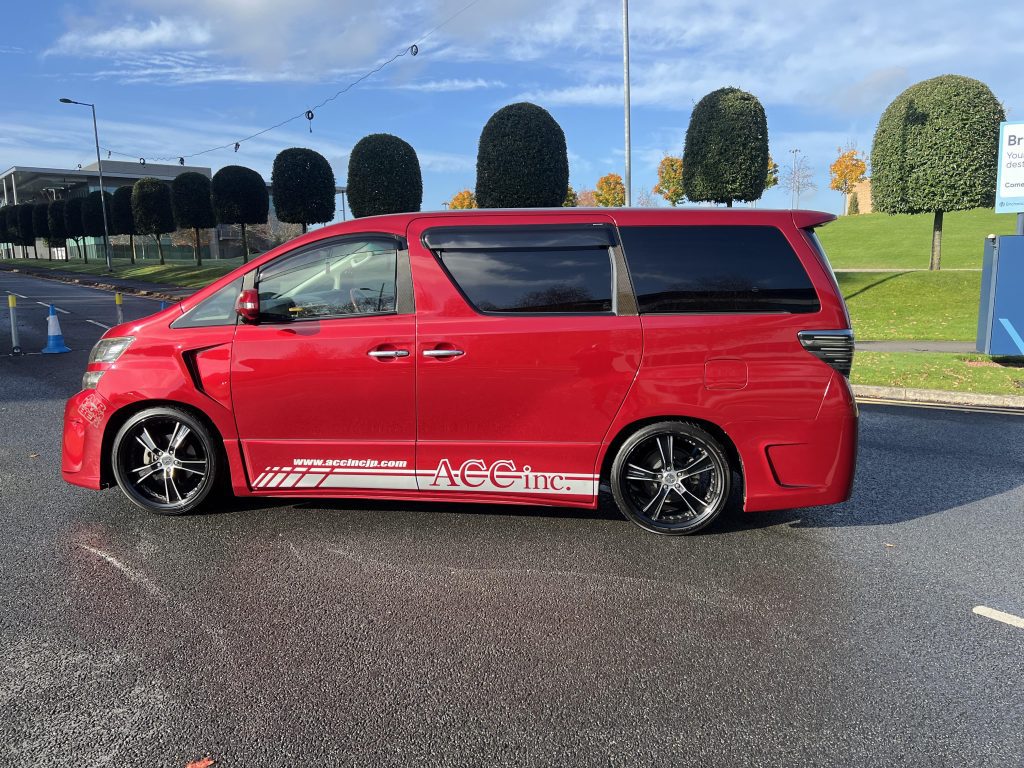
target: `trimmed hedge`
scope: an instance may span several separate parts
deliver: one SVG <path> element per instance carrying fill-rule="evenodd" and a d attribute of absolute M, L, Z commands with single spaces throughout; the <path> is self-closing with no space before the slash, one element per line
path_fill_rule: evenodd
<path fill-rule="evenodd" d="M 347 186 L 348 203 L 353 215 L 358 217 L 420 211 L 422 203 L 422 176 L 417 155 L 413 147 L 399 137 L 388 134 L 372 134 L 362 138 L 353 148 L 349 160 Z"/>
<path fill-rule="evenodd" d="M 111 213 L 112 195 L 108 192 L 93 191 L 85 198 L 82 208 L 82 220 L 84 235 L 92 237 L 104 237 L 104 213 L 103 206 L 106 205 L 107 224 L 109 232 L 109 221 Z"/>
<path fill-rule="evenodd" d="M 316 223 L 326 223 L 334 218 L 336 209 L 335 176 L 330 164 L 324 156 L 308 148 L 288 148 L 279 153 L 273 163 L 271 184 L 276 216 L 281 222 L 296 223 L 305 226 Z"/>
<path fill-rule="evenodd" d="M 484 127 L 479 140 L 477 163 L 476 198 L 480 208 L 493 208 L 561 207 L 566 200 L 569 183 L 569 172 L 565 134 L 557 122 L 544 108 L 528 102 L 520 102 L 503 107 L 493 114 Z"/>
<path fill-rule="evenodd" d="M 55 242 L 67 240 L 68 235 L 65 224 L 65 201 L 61 200 L 57 200 L 50 203 L 47 208 L 47 215 L 48 227 L 51 240 Z"/>
<path fill-rule="evenodd" d="M 129 185 L 124 185 L 115 190 L 109 212 L 111 216 L 110 223 L 110 235 L 137 235 L 132 208 L 132 199 L 133 187 Z"/>
<path fill-rule="evenodd" d="M 694 107 L 686 134 L 683 158 L 683 189 L 688 200 L 731 204 L 734 200 L 751 201 L 759 199 L 764 192 L 769 165 L 767 121 L 764 108 L 756 97 L 739 89 L 726 87 L 707 94 Z"/>
<path fill-rule="evenodd" d="M 997 172 L 999 123 L 1006 119 L 1003 107 L 987 85 L 977 80 L 957 75 L 945 75 L 913 84 L 897 97 L 882 114 L 875 133 L 871 156 L 872 178 L 872 202 L 875 210 L 892 214 L 963 210 L 994 205 Z"/>
<path fill-rule="evenodd" d="M 176 226 L 181 229 L 205 229 L 214 227 L 217 223 L 211 199 L 211 180 L 206 176 L 197 172 L 186 172 L 177 176 L 171 183 L 172 211 Z"/>

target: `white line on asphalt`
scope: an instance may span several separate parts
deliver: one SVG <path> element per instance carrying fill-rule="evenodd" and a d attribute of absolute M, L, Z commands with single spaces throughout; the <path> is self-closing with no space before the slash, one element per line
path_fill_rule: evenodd
<path fill-rule="evenodd" d="M 117 570 L 124 574 L 129 580 L 141 586 L 152 595 L 162 600 L 165 598 L 159 588 L 143 575 L 133 570 L 112 555 L 104 551 L 85 544 L 78 544 L 84 549 L 101 558 Z"/>
<path fill-rule="evenodd" d="M 14 292 L 8 291 L 5 292 L 9 294 L 9 295 L 13 295 L 19 298 L 26 299 L 28 299 L 28 297 Z"/>
<path fill-rule="evenodd" d="M 973 613 L 1013 626 L 1024 629 L 1024 618 L 985 606 L 981 605 L 973 607 Z"/>
<path fill-rule="evenodd" d="M 54 306 L 55 311 L 66 314 L 70 312 L 59 307 Z M 45 302 L 37 301 L 36 303 L 42 306 L 46 307 L 53 306 Z"/>
<path fill-rule="evenodd" d="M 95 325 L 104 329 L 108 329 L 111 327 L 94 320 L 86 319 L 85 322 Z"/>

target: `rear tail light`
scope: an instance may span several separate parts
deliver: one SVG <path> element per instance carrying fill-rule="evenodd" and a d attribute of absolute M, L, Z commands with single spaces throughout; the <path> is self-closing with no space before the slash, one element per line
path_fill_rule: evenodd
<path fill-rule="evenodd" d="M 805 350 L 829 365 L 835 370 L 848 378 L 851 370 L 855 344 L 853 331 L 849 329 L 842 330 L 815 330 L 799 331 L 798 336 L 799 340 Z"/>

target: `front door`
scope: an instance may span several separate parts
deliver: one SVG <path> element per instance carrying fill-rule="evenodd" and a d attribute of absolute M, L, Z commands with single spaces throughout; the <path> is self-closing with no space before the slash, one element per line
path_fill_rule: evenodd
<path fill-rule="evenodd" d="M 259 323 L 238 325 L 233 343 L 231 381 L 235 418 L 254 492 L 294 491 L 306 495 L 363 495 L 374 489 L 415 493 L 415 330 L 407 252 L 401 242 L 386 236 L 347 236 L 304 247 L 264 265 L 256 276 L 261 312 Z"/>
<path fill-rule="evenodd" d="M 496 215 L 487 217 L 419 219 L 408 232 L 417 306 L 418 469 L 420 490 L 426 495 L 457 495 L 503 501 L 590 505 L 597 494 L 599 447 L 637 372 L 641 353 L 641 328 L 617 248 L 617 238 L 609 218 L 592 215 Z"/>

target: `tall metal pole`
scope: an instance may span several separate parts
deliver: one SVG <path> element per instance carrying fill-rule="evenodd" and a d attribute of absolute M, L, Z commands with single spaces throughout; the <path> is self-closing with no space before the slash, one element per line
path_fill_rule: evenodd
<path fill-rule="evenodd" d="M 100 197 L 104 231 L 104 251 L 106 267 L 108 272 L 112 272 L 112 262 L 109 245 L 109 233 L 106 209 L 107 205 L 103 181 L 100 153 L 100 147 L 98 139 L 98 131 L 95 106 L 91 104 L 94 127 L 94 134 L 100 190 L 101 197 Z"/>
<path fill-rule="evenodd" d="M 630 126 L 630 92 L 629 51 L 628 0 L 623 0 L 623 45 L 624 67 L 624 99 L 625 121 L 625 176 L 624 181 L 626 206 L 631 206 L 631 149 Z"/>

